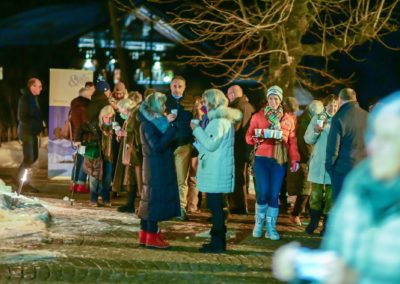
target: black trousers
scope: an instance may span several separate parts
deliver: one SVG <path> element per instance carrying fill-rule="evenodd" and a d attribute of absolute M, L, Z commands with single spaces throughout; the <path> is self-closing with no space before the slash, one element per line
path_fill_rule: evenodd
<path fill-rule="evenodd" d="M 23 156 L 23 160 L 19 168 L 18 174 L 18 178 L 20 178 L 25 168 L 30 168 L 34 162 L 38 159 L 38 138 L 35 134 L 34 136 L 25 136 L 21 138 L 22 144 Z"/>
<path fill-rule="evenodd" d="M 345 173 L 333 172 L 333 174 L 331 176 L 333 199 L 334 203 L 337 199 L 342 189 L 343 184 L 344 180 L 347 175 L 347 173 Z"/>
<path fill-rule="evenodd" d="M 212 229 L 218 231 L 223 231 L 224 229 L 224 221 L 223 200 L 223 194 L 221 193 L 206 193 L 207 202 L 207 206 L 210 210 L 212 214 Z"/>

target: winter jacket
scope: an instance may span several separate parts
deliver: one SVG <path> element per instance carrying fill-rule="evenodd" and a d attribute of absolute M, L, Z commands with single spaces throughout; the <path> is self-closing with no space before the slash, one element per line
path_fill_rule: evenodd
<path fill-rule="evenodd" d="M 293 119 L 289 114 L 285 113 L 280 122 L 282 132 L 282 140 L 288 151 L 291 161 L 300 161 L 300 155 L 298 151 L 297 141 L 296 136 L 295 129 L 295 125 Z M 264 116 L 264 107 L 260 111 L 254 114 L 250 122 L 250 125 L 246 134 L 246 142 L 251 145 L 255 145 L 256 143 L 253 137 L 255 133 L 255 128 L 264 129 L 268 128 L 271 124 Z M 275 142 L 275 139 L 263 139 L 255 154 L 259 156 L 274 158 L 273 154 Z"/>
<path fill-rule="evenodd" d="M 93 95 L 92 94 L 91 100 L 88 106 L 87 112 L 88 118 L 89 121 L 94 123 L 95 124 L 99 124 L 98 117 L 102 108 L 109 104 L 109 100 L 105 94 L 103 92 L 96 90 Z"/>
<path fill-rule="evenodd" d="M 70 108 L 71 122 L 73 137 L 72 135 L 73 141 L 77 141 L 77 138 L 79 129 L 84 122 L 88 121 L 87 109 L 90 102 L 90 99 L 80 96 L 78 96 L 71 101 Z"/>
<path fill-rule="evenodd" d="M 370 159 L 362 162 L 347 176 L 341 194 L 331 212 L 326 234 L 322 245 L 324 249 L 336 252 L 344 261 L 346 265 L 358 274 L 359 278 L 357 282 L 361 284 L 384 283 L 400 283 L 400 243 L 399 239 L 400 231 L 400 176 L 390 181 L 381 182 L 373 178 L 370 168 Z"/>
<path fill-rule="evenodd" d="M 199 143 L 199 148 L 197 176 L 197 187 L 199 191 L 210 193 L 228 193 L 233 192 L 234 186 L 234 134 L 235 136 L 234 124 L 240 121 L 242 116 L 240 111 L 230 108 L 222 106 L 214 110 L 208 112 L 209 123 L 205 129 L 198 127 L 194 129 L 193 134 Z"/>
<path fill-rule="evenodd" d="M 305 110 L 302 114 L 297 120 L 296 131 L 296 136 L 298 148 L 301 159 L 300 158 L 300 163 L 302 163 L 307 164 L 310 158 L 311 153 L 313 148 L 312 144 L 305 143 L 304 136 L 307 128 L 311 121 L 312 117 L 309 111 Z"/>
<path fill-rule="evenodd" d="M 314 129 L 317 124 L 318 116 L 319 115 L 315 115 L 308 126 L 305 134 L 304 139 L 306 143 L 314 146 L 312 153 L 310 157 L 308 173 L 308 181 L 319 184 L 331 184 L 331 179 L 324 166 L 325 165 L 326 155 L 327 141 L 329 133 L 331 127 L 331 123 L 332 117 L 327 116 L 327 118 L 325 121 L 325 125 L 322 132 L 318 134 L 314 132 Z"/>
<path fill-rule="evenodd" d="M 359 162 L 365 157 L 364 134 L 366 128 L 367 112 L 360 108 L 357 102 L 347 102 L 341 106 L 332 119 L 330 131 L 328 137 L 326 155 L 326 169 L 331 176 L 335 172 L 346 174 Z"/>
<path fill-rule="evenodd" d="M 180 216 L 180 209 L 179 196 L 172 144 L 176 133 L 176 127 L 169 123 L 165 117 L 151 113 L 146 102 L 141 104 L 138 115 L 140 123 L 140 129 L 143 157 L 143 185 L 141 198 L 139 206 L 138 215 L 141 219 L 153 221 L 158 221 L 167 220 L 173 217 Z"/>
<path fill-rule="evenodd" d="M 234 150 L 235 154 L 235 160 L 237 163 L 239 158 L 242 161 L 247 161 L 249 155 L 251 151 L 250 146 L 246 142 L 245 137 L 247 130 L 249 126 L 252 115 L 255 111 L 252 105 L 248 101 L 247 97 L 239 97 L 234 100 L 229 106 L 229 107 L 240 110 L 242 114 L 242 118 L 241 122 L 236 125 Z"/>
<path fill-rule="evenodd" d="M 185 95 L 178 99 L 174 98 L 171 94 L 167 94 L 166 108 L 166 112 L 169 114 L 173 108 L 178 110 L 178 114 L 174 123 L 176 125 L 177 129 L 174 144 L 175 148 L 179 146 L 185 145 L 193 142 L 193 138 L 192 131 L 190 126 L 190 122 L 193 117 L 193 111 L 194 101 L 191 96 Z"/>
<path fill-rule="evenodd" d="M 33 95 L 29 91 L 20 97 L 18 104 L 18 115 L 17 113 L 18 121 L 18 137 L 22 140 L 24 136 L 35 136 L 39 135 L 43 128 L 43 121 L 38 100 L 38 97 Z"/>
<path fill-rule="evenodd" d="M 137 116 L 138 114 L 139 106 L 136 106 L 132 111 L 128 118 L 124 124 L 123 129 L 127 131 L 127 136 L 123 138 L 123 139 L 119 148 L 114 177 L 113 184 L 113 191 L 117 192 L 121 189 L 123 185 L 129 185 L 135 183 L 135 178 L 134 167 L 137 166 L 142 165 L 142 152 L 140 138 L 140 123 Z M 123 165 L 123 158 L 130 161 L 130 165 Z M 124 157 L 124 155 L 128 156 L 130 157 Z"/>

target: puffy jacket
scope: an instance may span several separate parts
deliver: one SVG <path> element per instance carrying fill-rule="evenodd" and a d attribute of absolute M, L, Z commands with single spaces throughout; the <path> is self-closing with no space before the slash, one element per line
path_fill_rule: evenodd
<path fill-rule="evenodd" d="M 242 116 L 241 111 L 226 107 L 220 107 L 208 113 L 209 122 L 205 130 L 198 126 L 194 129 L 193 133 L 200 145 L 198 158 L 197 181 L 197 187 L 201 192 L 216 193 L 228 193 L 233 192 L 234 186 L 234 139 L 235 133 L 234 124 L 240 121 Z"/>
<path fill-rule="evenodd" d="M 332 118 L 330 117 L 327 118 L 323 131 L 319 134 L 314 132 L 314 129 L 317 123 L 318 115 L 315 115 L 308 126 L 305 134 L 304 139 L 306 143 L 314 146 L 312 153 L 310 157 L 309 165 L 308 178 L 307 176 L 308 181 L 319 184 L 331 184 L 331 180 L 329 175 L 324 166 L 325 164 L 326 156 L 327 140 L 331 126 L 331 122 Z"/>
<path fill-rule="evenodd" d="M 298 149 L 296 136 L 295 129 L 295 124 L 292 117 L 289 114 L 285 113 L 280 122 L 282 133 L 282 140 L 285 146 L 287 147 L 290 158 L 293 161 L 300 161 L 300 155 Z M 262 109 L 255 114 L 254 114 L 250 122 L 250 125 L 246 134 L 246 142 L 251 145 L 257 144 L 253 137 L 255 133 L 255 129 L 264 129 L 268 128 L 272 124 L 264 116 L 264 109 Z M 263 139 L 255 154 L 258 156 L 273 158 L 274 151 L 275 139 Z"/>

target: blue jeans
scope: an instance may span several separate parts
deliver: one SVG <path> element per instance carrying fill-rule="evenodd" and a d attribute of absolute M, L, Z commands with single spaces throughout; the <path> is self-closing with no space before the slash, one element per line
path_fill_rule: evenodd
<path fill-rule="evenodd" d="M 106 160 L 103 160 L 103 179 L 104 180 L 100 181 L 96 178 L 92 176 L 89 176 L 90 192 L 90 198 L 91 202 L 97 202 L 99 194 L 100 196 L 101 194 L 103 201 L 103 202 L 107 203 L 110 202 L 111 177 L 112 175 L 112 163 Z"/>
<path fill-rule="evenodd" d="M 83 168 L 83 164 L 84 156 L 80 154 L 76 153 L 76 161 L 72 170 L 71 179 L 73 181 L 77 184 L 84 184 L 86 183 L 87 175 L 84 171 Z"/>
<path fill-rule="evenodd" d="M 102 195 L 103 201 L 108 203 L 110 201 L 111 181 L 112 177 L 113 165 L 111 162 L 104 159 L 103 162 L 103 176 L 102 191 Z"/>
<path fill-rule="evenodd" d="M 279 208 L 279 202 L 278 202 L 280 190 L 285 176 L 286 170 L 286 164 L 280 166 L 274 159 L 260 156 L 256 156 L 254 164 L 254 172 L 256 180 L 256 198 L 257 204 L 262 205 L 266 205 L 267 203 L 270 207 Z"/>

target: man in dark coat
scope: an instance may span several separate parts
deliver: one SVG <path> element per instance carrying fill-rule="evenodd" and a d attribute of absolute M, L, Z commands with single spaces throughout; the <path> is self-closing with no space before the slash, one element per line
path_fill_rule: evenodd
<path fill-rule="evenodd" d="M 368 112 L 361 109 L 356 99 L 356 94 L 354 90 L 346 87 L 339 92 L 339 109 L 332 119 L 331 128 L 328 136 L 325 167 L 331 178 L 332 183 L 333 195 L 334 200 L 336 200 L 341 190 L 343 182 L 347 174 L 351 171 L 353 167 L 365 157 L 364 136 Z"/>
<path fill-rule="evenodd" d="M 250 122 L 251 117 L 255 110 L 251 104 L 248 101 L 247 97 L 244 96 L 242 88 L 238 85 L 234 85 L 229 88 L 227 92 L 227 97 L 230 103 L 229 107 L 240 110 L 243 116 L 242 121 L 236 125 L 235 130 L 234 156 L 235 166 L 235 183 L 234 192 L 229 195 L 229 212 L 235 214 L 247 214 L 247 191 L 246 187 L 247 171 L 247 164 L 249 157 L 250 150 L 245 140 L 245 136 Z"/>
<path fill-rule="evenodd" d="M 44 122 L 42 118 L 38 97 L 42 90 L 42 84 L 40 80 L 36 78 L 32 78 L 28 80 L 27 87 L 27 91 L 24 95 L 20 97 L 18 104 L 18 138 L 22 141 L 23 161 L 19 167 L 18 176 L 20 179 L 25 170 L 31 168 L 32 164 L 37 160 L 39 151 L 38 146 L 38 137 L 44 126 Z M 26 182 L 23 189 L 32 191 L 33 192 L 39 192 Z"/>
<path fill-rule="evenodd" d="M 193 98 L 183 93 L 185 92 L 186 86 L 186 82 L 184 78 L 180 76 L 175 76 L 171 82 L 170 86 L 171 92 L 167 94 L 166 111 L 169 114 L 176 110 L 177 114 L 175 123 L 177 127 L 177 131 L 175 137 L 175 141 L 174 158 L 179 191 L 181 211 L 181 220 L 185 220 L 187 218 L 186 213 L 188 190 L 188 178 L 190 165 L 193 149 L 193 137 L 190 122 L 193 117 L 193 112 L 194 102 Z"/>

